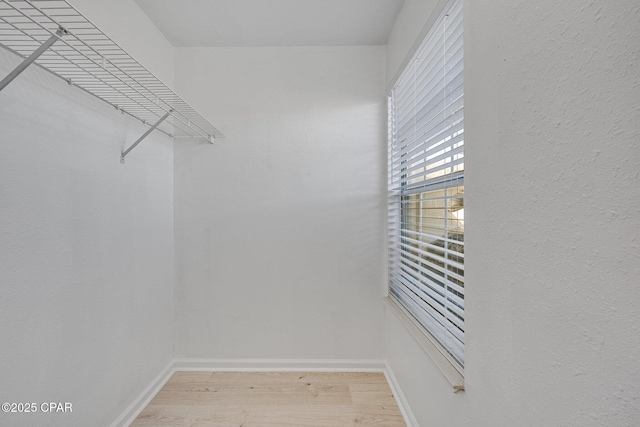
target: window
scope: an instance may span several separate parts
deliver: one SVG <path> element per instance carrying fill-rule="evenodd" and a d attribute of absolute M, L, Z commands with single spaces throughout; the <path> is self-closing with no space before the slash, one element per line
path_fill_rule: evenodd
<path fill-rule="evenodd" d="M 452 0 L 447 5 L 391 91 L 388 104 L 389 118 L 388 176 L 389 216 L 389 262 L 390 296 L 406 309 L 444 348 L 447 353 L 462 367 L 464 363 L 464 126 L 463 69 L 463 19 L 462 0 Z"/>

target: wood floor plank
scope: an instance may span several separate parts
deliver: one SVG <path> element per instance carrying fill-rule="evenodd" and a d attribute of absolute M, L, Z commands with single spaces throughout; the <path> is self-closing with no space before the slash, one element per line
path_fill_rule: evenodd
<path fill-rule="evenodd" d="M 331 385 L 327 384 L 310 385 L 298 383 L 289 384 L 285 383 L 272 385 L 268 384 L 243 385 L 235 386 L 228 384 L 216 384 L 212 383 L 207 385 L 198 385 L 191 387 L 185 387 L 182 383 L 180 388 L 165 387 L 153 398 L 152 403 L 156 405 L 178 404 L 209 405 L 215 404 L 222 405 L 235 405 L 239 404 L 256 405 L 320 405 L 343 404 L 348 405 L 352 403 L 348 384 Z"/>
<path fill-rule="evenodd" d="M 352 400 L 354 404 L 375 405 L 396 405 L 395 399 L 389 385 L 385 383 L 381 384 L 377 383 L 376 384 L 366 383 L 350 383 L 349 386 Z"/>
<path fill-rule="evenodd" d="M 352 426 L 389 427 L 402 427 L 406 426 L 383 373 L 325 372 L 177 372 L 158 393 L 131 426 L 136 427 L 277 427 L 348 427 Z"/>
<path fill-rule="evenodd" d="M 217 407 L 201 406 L 193 406 L 189 412 L 187 419 L 191 427 L 217 426 L 268 427 L 280 426 L 287 427 L 335 427 L 358 426 L 385 427 L 405 427 L 404 422 L 399 410 L 393 410 L 380 406 L 341 405 L 324 407 L 299 405 L 295 406 L 246 406 L 226 405 Z"/>
<path fill-rule="evenodd" d="M 167 384 L 182 383 L 202 382 L 206 382 L 210 381 L 211 376 L 213 372 L 193 372 L 189 371 L 187 372 L 175 372 L 168 381 Z"/>
<path fill-rule="evenodd" d="M 148 427 L 152 426 L 163 427 L 189 427 L 189 423 L 187 419 L 187 415 L 192 405 L 155 405 L 149 404 L 138 416 L 134 422 L 129 427 Z"/>

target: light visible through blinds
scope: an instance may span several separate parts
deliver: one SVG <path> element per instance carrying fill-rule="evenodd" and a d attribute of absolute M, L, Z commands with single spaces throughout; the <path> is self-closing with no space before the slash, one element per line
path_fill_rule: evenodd
<path fill-rule="evenodd" d="M 391 91 L 389 98 L 388 194 L 389 198 L 389 257 L 390 295 L 403 305 L 428 332 L 439 341 L 461 367 L 464 363 L 464 156 L 463 0 L 449 2 Z"/>

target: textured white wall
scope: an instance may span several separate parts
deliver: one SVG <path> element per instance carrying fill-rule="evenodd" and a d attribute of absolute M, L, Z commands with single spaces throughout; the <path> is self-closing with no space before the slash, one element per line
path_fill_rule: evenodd
<path fill-rule="evenodd" d="M 452 418 L 446 425 L 507 426 L 637 426 L 640 419 L 640 308 L 640 178 L 640 74 L 637 69 L 640 58 L 640 7 L 636 1 L 544 1 L 536 2 L 465 2 L 466 190 L 466 253 L 467 313 L 466 392 L 455 394 L 390 313 L 387 319 L 388 359 L 421 425 L 444 425 L 443 411 Z"/>
<path fill-rule="evenodd" d="M 177 48 L 176 80 L 179 91 L 207 116 L 212 117 L 227 136 L 213 147 L 201 141 L 180 143 L 175 145 L 175 224 L 177 291 L 176 355 L 184 357 L 229 358 L 359 359 L 383 357 L 383 226 L 385 171 L 384 47 L 300 48 Z"/>
<path fill-rule="evenodd" d="M 166 135 L 152 135 L 128 155 L 126 166 L 118 160 L 123 146 L 135 141 L 147 127 L 36 66 L 29 68 L 0 93 L 0 235 L 0 401 L 5 402 L 72 402 L 72 414 L 0 414 L 0 426 L 84 427 L 109 425 L 167 365 L 173 356 L 172 175 L 172 147 Z M 20 59 L 0 48 L 0 76 L 9 72 Z"/>

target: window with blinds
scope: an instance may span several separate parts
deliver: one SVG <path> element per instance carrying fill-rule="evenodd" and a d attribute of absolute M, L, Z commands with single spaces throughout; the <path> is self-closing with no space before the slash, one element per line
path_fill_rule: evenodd
<path fill-rule="evenodd" d="M 444 348 L 449 355 L 463 367 L 464 361 L 464 111 L 463 84 L 463 0 L 452 0 L 447 5 L 391 91 L 388 102 L 389 131 L 388 162 L 390 296 L 403 306 Z"/>

